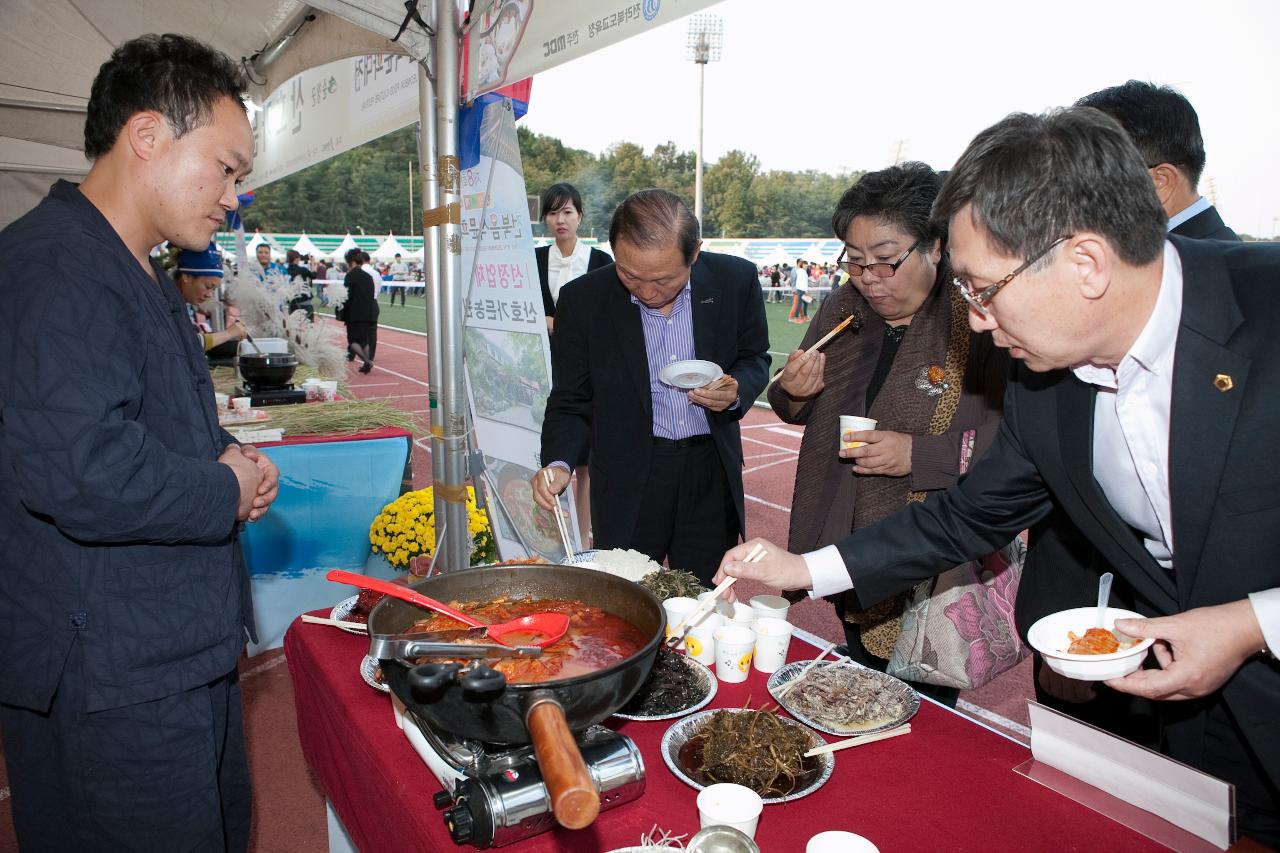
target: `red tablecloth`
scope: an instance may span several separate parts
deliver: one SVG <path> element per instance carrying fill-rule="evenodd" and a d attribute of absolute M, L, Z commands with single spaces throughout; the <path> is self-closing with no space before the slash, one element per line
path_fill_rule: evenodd
<path fill-rule="evenodd" d="M 842 829 L 868 837 L 882 851 L 1165 850 L 1135 832 L 1013 772 L 1029 755 L 1027 748 L 928 701 L 923 700 L 910 734 L 837 754 L 834 776 L 815 793 L 792 802 L 765 807 L 755 838 L 764 853 L 804 850 L 804 841 L 821 830 Z M 456 849 L 431 798 L 441 787 L 395 725 L 388 697 L 367 687 L 358 671 L 368 640 L 333 628 L 294 621 L 284 642 L 295 693 L 299 732 L 303 753 L 358 849 L 378 852 Z M 604 851 L 635 844 L 655 824 L 671 832 L 691 834 L 699 829 L 694 790 L 672 774 L 661 758 L 659 744 L 671 721 L 644 723 L 610 719 L 607 723 L 635 740 L 647 766 L 646 792 L 639 800 L 602 812 L 592 827 L 576 832 L 556 829 L 504 849 L 523 851 Z M 757 706 L 769 700 L 764 675 L 754 671 L 744 684 L 720 684 L 713 707 Z M 817 654 L 806 642 L 794 640 L 790 657 L 795 660 Z"/>

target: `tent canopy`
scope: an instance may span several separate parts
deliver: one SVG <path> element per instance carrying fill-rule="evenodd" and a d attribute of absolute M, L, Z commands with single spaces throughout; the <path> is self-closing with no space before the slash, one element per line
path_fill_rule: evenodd
<path fill-rule="evenodd" d="M 347 252 L 351 249 L 356 248 L 360 248 L 349 232 L 348 232 L 334 251 L 332 257 L 337 260 L 344 260 Z"/>
<path fill-rule="evenodd" d="M 400 254 L 404 260 L 409 254 L 407 250 L 397 241 L 393 234 L 389 233 L 387 238 L 371 256 L 375 260 L 388 262 L 393 261 L 396 254 Z"/>
<path fill-rule="evenodd" d="M 308 256 L 323 257 L 327 255 L 321 251 L 304 231 L 300 238 L 293 246 L 293 250 L 304 256 Z"/>
<path fill-rule="evenodd" d="M 420 59 L 429 55 L 429 39 L 416 24 L 408 27 L 398 43 L 389 42 L 406 14 L 402 0 L 310 0 L 305 4 L 292 0 L 172 0 L 122 3 L 117 0 L 5 0 L 0 6 L 0 163 L 0 228 L 34 206 L 58 177 L 79 180 L 91 165 L 82 155 L 85 114 L 91 84 L 99 68 L 120 44 L 143 33 L 190 33 L 236 60 L 259 55 L 272 58 L 271 64 L 250 64 L 251 96 L 260 103 L 282 83 L 301 71 L 340 58 L 372 53 L 402 53 Z"/>

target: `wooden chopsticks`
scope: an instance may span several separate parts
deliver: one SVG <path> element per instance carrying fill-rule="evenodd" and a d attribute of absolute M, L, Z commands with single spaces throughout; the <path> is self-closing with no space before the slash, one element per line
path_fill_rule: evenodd
<path fill-rule="evenodd" d="M 368 629 L 366 623 L 353 622 L 313 616 L 309 614 L 302 614 L 300 618 L 304 622 L 313 624 L 328 625 L 357 631 L 367 633 Z"/>
<path fill-rule="evenodd" d="M 837 325 L 808 349 L 804 354 L 809 354 L 818 350 L 857 319 L 857 314 L 852 314 Z M 778 371 L 768 382 L 765 387 L 766 391 L 781 376 L 783 371 Z"/>
<path fill-rule="evenodd" d="M 905 724 L 896 728 L 879 733 L 855 737 L 813 748 L 803 754 L 805 758 L 855 747 L 878 741 L 909 734 L 911 730 L 910 724 Z"/>
<path fill-rule="evenodd" d="M 572 560 L 574 555 L 567 530 L 566 521 L 562 516 L 560 510 L 560 495 L 553 495 L 556 505 L 553 513 L 555 517 L 562 544 L 564 548 L 566 561 Z M 553 478 L 549 468 L 543 468 L 544 480 L 550 492 L 552 485 Z"/>
<path fill-rule="evenodd" d="M 714 589 L 712 594 L 705 599 L 673 630 L 673 634 L 666 642 L 668 647 L 675 648 L 683 641 L 686 633 L 697 622 L 713 607 L 722 594 L 726 591 L 736 582 L 737 578 L 729 576 Z M 763 546 L 757 543 L 742 562 L 749 563 L 756 563 L 763 559 L 767 552 Z"/>

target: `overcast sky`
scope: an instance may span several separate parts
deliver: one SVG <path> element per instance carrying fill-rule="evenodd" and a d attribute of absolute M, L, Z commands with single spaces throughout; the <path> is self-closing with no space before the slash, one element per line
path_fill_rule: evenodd
<path fill-rule="evenodd" d="M 1226 222 L 1237 230 L 1263 236 L 1280 233 L 1280 5 L 1276 0 L 1195 0 L 1072 0 L 1066 4 L 1030 0 L 989 0 L 870 3 L 859 0 L 726 0 L 706 10 L 724 19 L 723 60 L 707 65 L 704 152 L 708 165 L 735 147 L 756 155 L 763 169 L 871 170 L 891 164 L 900 148 L 904 159 L 920 159 L 939 169 L 949 168 L 973 135 L 1012 111 L 1039 111 L 1134 77 L 1175 86 L 1187 96 L 1199 113 L 1209 159 L 1199 190 L 1215 198 Z M 636 142 L 647 149 L 670 139 L 686 151 L 696 148 L 698 67 L 686 58 L 686 18 L 536 76 L 526 127 L 598 154 L 618 141 Z"/>

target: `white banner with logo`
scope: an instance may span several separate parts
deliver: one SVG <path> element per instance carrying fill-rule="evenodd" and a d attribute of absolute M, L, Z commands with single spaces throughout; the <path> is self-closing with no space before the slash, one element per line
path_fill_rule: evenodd
<path fill-rule="evenodd" d="M 467 95 L 469 99 L 577 58 L 645 31 L 673 21 L 711 5 L 719 0 L 550 0 L 481 0 L 473 12 L 468 51 Z"/>
<path fill-rule="evenodd" d="M 394 54 L 373 54 L 344 59 L 303 71 L 280 86 L 251 117 L 255 141 L 255 165 L 245 184 L 257 188 L 418 121 L 418 63 L 406 56 Z"/>
<path fill-rule="evenodd" d="M 566 556 L 554 515 L 535 505 L 529 480 L 538 472 L 541 431 L 547 397 L 551 387 L 550 355 L 518 143 L 510 101 L 502 100 L 487 105 L 480 126 L 480 160 L 477 166 L 462 171 L 462 267 L 464 291 L 466 386 L 474 420 L 475 442 L 484 457 L 484 473 L 474 479 L 484 486 L 499 555 L 505 558 L 539 555 L 558 563 Z M 573 551 L 579 550 L 574 510 L 569 493 L 562 500 Z"/>

